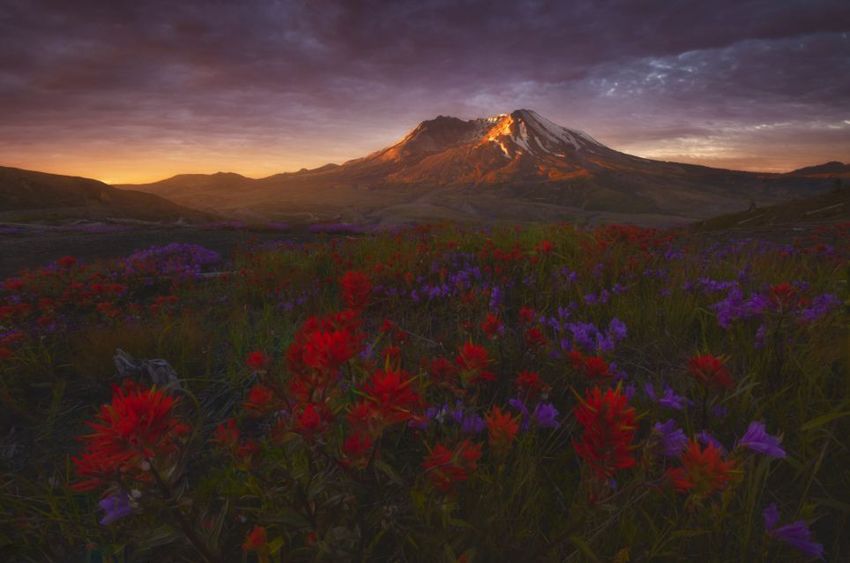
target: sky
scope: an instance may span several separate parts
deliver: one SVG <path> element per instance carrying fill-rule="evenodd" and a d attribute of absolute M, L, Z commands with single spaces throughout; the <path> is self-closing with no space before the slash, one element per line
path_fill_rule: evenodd
<path fill-rule="evenodd" d="M 91 177 L 112 183 L 149 182 L 176 174 L 233 171 L 255 178 L 357 158 L 397 141 L 422 121 L 443 114 L 469 119 L 529 108 L 566 127 L 582 130 L 614 149 L 644 157 L 747 170 L 783 171 L 831 160 L 850 161 L 850 3 L 846 0 L 577 0 L 398 0 L 376 1 L 288 0 L 203 1 L 199 0 L 0 0 L 0 165 Z"/>

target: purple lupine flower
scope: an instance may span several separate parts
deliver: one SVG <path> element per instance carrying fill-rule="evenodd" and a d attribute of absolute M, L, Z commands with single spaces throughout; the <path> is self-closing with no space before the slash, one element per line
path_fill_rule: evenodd
<path fill-rule="evenodd" d="M 482 432 L 486 429 L 486 422 L 482 417 L 474 413 L 468 413 L 464 415 L 461 425 L 461 432 L 467 434 L 478 434 Z"/>
<path fill-rule="evenodd" d="M 660 453 L 667 457 L 679 457 L 682 452 L 686 449 L 688 443 L 688 439 L 682 429 L 678 427 L 676 423 L 672 418 L 663 423 L 656 423 L 653 427 L 653 432 L 659 439 Z"/>
<path fill-rule="evenodd" d="M 719 450 L 725 455 L 728 452 L 721 442 L 714 437 L 711 433 L 706 430 L 704 430 L 696 435 L 697 440 L 702 444 L 706 446 L 710 444 Z"/>
<path fill-rule="evenodd" d="M 801 310 L 798 315 L 799 319 L 808 323 L 813 322 L 824 316 L 842 304 L 842 300 L 835 295 L 830 293 L 826 293 L 818 296 L 813 299 L 811 305 Z"/>
<path fill-rule="evenodd" d="M 630 402 L 637 392 L 637 388 L 635 384 L 631 383 L 623 387 L 623 394 Z"/>
<path fill-rule="evenodd" d="M 675 410 L 683 410 L 690 402 L 686 397 L 676 394 L 674 390 L 669 386 L 665 386 L 663 395 L 658 400 L 659 405 Z"/>
<path fill-rule="evenodd" d="M 786 457 L 786 452 L 780 445 L 780 437 L 769 435 L 766 431 L 765 423 L 755 421 L 750 423 L 749 427 L 745 433 L 737 443 L 735 447 L 744 447 L 767 456 L 777 458 L 782 458 Z"/>
<path fill-rule="evenodd" d="M 539 403 L 535 408 L 532 414 L 532 417 L 535 421 L 538 427 L 543 428 L 559 428 L 559 423 L 557 419 L 559 412 L 552 403 Z"/>
<path fill-rule="evenodd" d="M 574 341 L 588 350 L 594 350 L 596 346 L 597 342 L 598 331 L 595 325 L 591 323 L 577 322 L 567 324 L 566 327 L 572 334 Z"/>
<path fill-rule="evenodd" d="M 779 510 L 775 502 L 764 509 L 763 514 L 765 529 L 769 536 L 790 545 L 808 556 L 820 559 L 824 559 L 823 555 L 824 549 L 822 544 L 814 542 L 812 538 L 812 534 L 806 522 L 802 520 L 798 520 L 780 527 L 778 527 L 780 515 Z"/>
<path fill-rule="evenodd" d="M 105 513 L 104 517 L 100 520 L 100 524 L 106 526 L 116 521 L 126 517 L 132 514 L 133 508 L 130 503 L 130 499 L 126 492 L 121 491 L 104 498 L 98 504 Z"/>
<path fill-rule="evenodd" d="M 524 431 L 528 430 L 529 424 L 529 418 L 530 414 L 526 405 L 521 399 L 517 398 L 512 398 L 508 400 L 508 405 L 520 412 L 521 417 L 520 428 L 523 432 Z"/>
<path fill-rule="evenodd" d="M 756 332 L 755 337 L 754 347 L 757 349 L 763 349 L 765 345 L 765 341 L 766 337 L 767 329 L 766 325 L 763 322 L 759 327 Z"/>
<path fill-rule="evenodd" d="M 628 333 L 626 324 L 622 321 L 615 317 L 610 320 L 608 328 L 608 333 L 617 341 L 625 339 Z"/>

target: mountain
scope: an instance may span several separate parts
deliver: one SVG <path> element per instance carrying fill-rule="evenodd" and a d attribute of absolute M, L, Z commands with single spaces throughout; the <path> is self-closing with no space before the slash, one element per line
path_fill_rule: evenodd
<path fill-rule="evenodd" d="M 213 215 L 191 209 L 174 203 L 154 194 L 128 190 L 119 190 L 97 180 L 38 172 L 7 167 L 0 167 L 0 220 L 11 221 L 22 221 L 52 219 L 96 219 L 113 218 L 155 221 L 174 221 L 180 219 L 191 221 L 203 221 L 211 219 Z"/>
<path fill-rule="evenodd" d="M 161 194 L 183 204 L 244 215 L 293 220 L 341 219 L 351 221 L 388 223 L 415 220 L 456 219 L 522 221 L 551 220 L 624 221 L 645 224 L 665 224 L 690 221 L 745 209 L 752 203 L 768 204 L 786 200 L 802 193 L 814 193 L 830 188 L 830 183 L 818 177 L 750 173 L 644 159 L 613 150 L 583 132 L 559 126 L 531 110 L 524 109 L 491 117 L 468 120 L 445 116 L 422 122 L 395 145 L 345 163 L 253 180 L 236 175 L 180 176 L 159 183 L 119 187 Z"/>
<path fill-rule="evenodd" d="M 850 165 L 836 161 L 832 161 L 819 165 L 802 168 L 789 172 L 788 175 L 813 177 L 836 178 L 850 178 Z"/>

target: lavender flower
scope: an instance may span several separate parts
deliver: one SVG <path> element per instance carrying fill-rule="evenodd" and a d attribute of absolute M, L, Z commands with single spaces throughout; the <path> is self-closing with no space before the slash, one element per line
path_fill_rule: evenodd
<path fill-rule="evenodd" d="M 559 411 L 550 403 L 540 403 L 535 408 L 532 414 L 532 418 L 534 419 L 538 427 L 543 428 L 558 428 L 559 424 L 557 418 L 559 415 Z"/>
<path fill-rule="evenodd" d="M 812 534 L 805 521 L 800 520 L 778 527 L 780 515 L 779 510 L 775 502 L 764 509 L 763 514 L 765 528 L 768 535 L 773 538 L 788 544 L 805 554 L 811 557 L 816 557 L 819 559 L 824 559 L 823 554 L 824 549 L 822 544 L 812 541 Z"/>
<path fill-rule="evenodd" d="M 810 306 L 801 310 L 798 315 L 799 319 L 808 323 L 813 322 L 824 316 L 842 304 L 842 300 L 835 295 L 830 293 L 826 293 L 818 296 L 813 299 Z"/>
<path fill-rule="evenodd" d="M 679 428 L 672 418 L 663 423 L 656 423 L 653 427 L 653 433 L 659 438 L 660 453 L 667 457 L 678 457 L 687 448 L 688 439 L 684 432 Z"/>
<path fill-rule="evenodd" d="M 669 386 L 665 386 L 664 393 L 658 400 L 658 405 L 675 410 L 683 410 L 690 402 L 686 397 L 676 394 L 674 390 Z"/>
<path fill-rule="evenodd" d="M 743 437 L 737 442 L 736 447 L 742 447 L 747 448 L 767 456 L 777 458 L 782 458 L 786 457 L 786 451 L 780 447 L 780 438 L 767 434 L 764 423 L 753 421 L 749 426 Z"/>
<path fill-rule="evenodd" d="M 116 521 L 131 515 L 133 511 L 128 495 L 122 491 L 111 495 L 103 499 L 98 503 L 100 507 L 105 513 L 104 517 L 100 520 L 100 524 L 106 526 Z"/>

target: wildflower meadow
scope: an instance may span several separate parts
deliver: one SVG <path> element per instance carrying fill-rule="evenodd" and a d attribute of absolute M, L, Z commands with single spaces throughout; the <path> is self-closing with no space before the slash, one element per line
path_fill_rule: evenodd
<path fill-rule="evenodd" d="M 308 242 L 263 242 L 226 257 L 199 246 L 176 244 L 144 250 L 121 260 L 86 263 L 73 257 L 5 279 L 0 289 L 0 561 L 169 562 L 412 561 L 850 561 L 850 224 L 826 227 L 785 243 L 751 239 L 713 239 L 684 231 L 615 226 L 587 228 L 565 225 L 480 228 L 446 225 L 413 227 L 377 233 L 325 229 Z"/>

